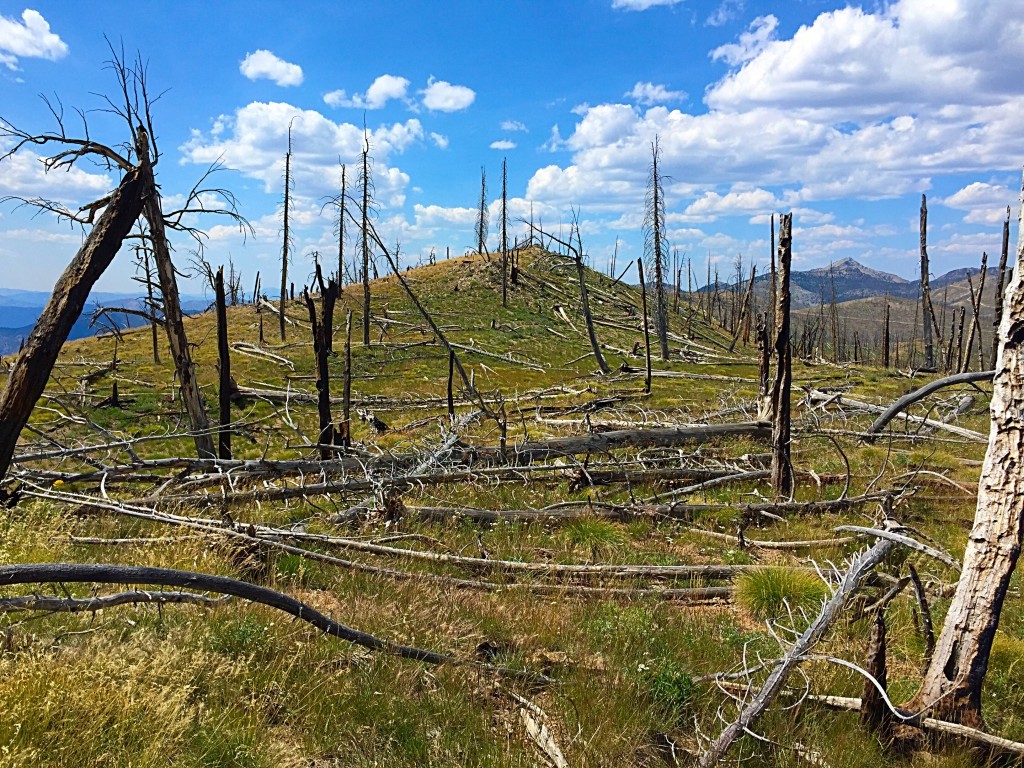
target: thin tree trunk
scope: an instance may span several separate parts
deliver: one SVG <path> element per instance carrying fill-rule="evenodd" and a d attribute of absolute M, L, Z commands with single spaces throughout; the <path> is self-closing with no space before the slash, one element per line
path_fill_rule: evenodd
<path fill-rule="evenodd" d="M 144 266 L 146 277 L 146 281 L 148 305 L 149 310 L 155 318 L 156 312 L 156 307 L 154 299 L 153 284 L 153 275 L 149 250 L 143 245 Z M 151 330 L 153 358 L 155 364 L 160 364 L 158 324 L 154 319 L 150 324 Z"/>
<path fill-rule="evenodd" d="M 887 297 L 885 303 L 884 309 L 882 343 L 882 367 L 888 369 L 890 365 L 890 305 Z"/>
<path fill-rule="evenodd" d="M 921 285 L 922 328 L 924 348 L 924 370 L 935 370 L 934 352 L 932 337 L 932 329 L 930 320 L 931 308 L 929 285 L 929 264 L 927 250 L 927 213 L 926 196 L 922 194 L 922 200 L 920 212 L 920 251 Z"/>
<path fill-rule="evenodd" d="M 207 414 L 203 403 L 201 391 L 197 380 L 183 321 L 174 266 L 170 255 L 159 194 L 150 162 L 148 146 L 144 137 L 139 150 L 140 172 L 144 184 L 149 191 L 146 197 L 143 212 L 147 221 L 163 298 L 165 327 L 180 386 L 180 394 L 188 416 L 198 458 L 215 458 L 216 454 Z"/>
<path fill-rule="evenodd" d="M 232 456 L 231 445 L 231 412 L 232 382 L 231 378 L 225 291 L 224 287 L 223 268 L 221 265 L 216 274 L 215 281 L 219 386 L 218 390 L 219 400 L 218 454 L 220 459 L 230 460 Z"/>
<path fill-rule="evenodd" d="M 361 231 L 362 243 L 362 267 L 363 301 L 362 324 L 363 336 L 362 340 L 363 346 L 370 346 L 370 285 L 369 270 L 370 252 L 369 229 L 369 188 L 370 182 L 368 157 L 369 145 L 367 140 L 362 155 L 362 227 Z"/>
<path fill-rule="evenodd" d="M 348 310 L 346 314 L 346 335 L 343 380 L 343 388 L 342 419 L 340 427 L 340 438 L 342 446 L 346 448 L 351 447 L 351 398 L 352 364 L 351 350 L 352 344 L 352 311 Z"/>
<path fill-rule="evenodd" d="M 1008 205 L 1006 218 L 1003 223 L 1001 252 L 994 301 L 994 311 L 992 353 L 990 357 L 994 364 L 997 354 L 999 341 L 998 336 L 998 330 L 1001 319 L 1003 304 L 1003 294 L 1006 283 L 1010 230 L 1010 208 Z"/>
<path fill-rule="evenodd" d="M 288 148 L 286 153 L 285 164 L 284 204 L 283 215 L 283 242 L 280 299 L 279 328 L 280 338 L 283 343 L 286 339 L 286 323 L 285 319 L 288 282 L 288 274 L 290 227 L 289 219 L 290 209 L 290 197 L 291 177 L 290 166 L 292 146 L 291 133 L 291 124 L 289 124 L 288 135 Z"/>
<path fill-rule="evenodd" d="M 18 438 L 40 396 L 44 390 L 62 346 L 79 316 L 95 283 L 112 261 L 142 211 L 148 177 L 136 170 L 125 175 L 111 197 L 77 253 L 56 283 L 52 295 L 13 365 L 0 397 L 0 480 L 4 477 L 10 466 Z"/>
<path fill-rule="evenodd" d="M 778 254 L 778 301 L 776 309 L 776 320 L 777 336 L 775 342 L 775 352 L 777 369 L 772 392 L 773 429 L 772 444 L 772 485 L 774 493 L 780 497 L 788 496 L 791 491 L 790 446 L 790 402 L 792 354 L 790 344 L 790 272 L 792 253 L 791 243 L 792 213 L 781 215 Z"/>
<path fill-rule="evenodd" d="M 770 339 L 774 343 L 776 328 L 776 319 L 775 314 L 777 303 L 777 279 L 775 237 L 775 216 L 773 212 L 770 221 L 770 302 L 768 315 L 770 326 L 769 331 L 771 335 Z"/>
<path fill-rule="evenodd" d="M 507 230 L 507 177 L 506 160 L 503 158 L 502 169 L 501 229 L 502 273 L 502 306 L 507 308 L 508 278 L 508 253 Z"/>
<path fill-rule="evenodd" d="M 651 392 L 652 369 L 651 366 L 651 350 L 648 317 L 648 312 L 647 293 L 644 278 L 642 259 L 638 259 L 637 263 L 642 302 L 643 327 L 645 346 L 645 377 L 644 390 L 647 394 Z"/>
<path fill-rule="evenodd" d="M 980 335 L 981 331 L 980 315 L 982 295 L 984 284 L 984 276 L 987 269 L 987 253 L 983 253 L 981 264 L 982 268 L 982 274 L 977 292 L 974 289 L 973 281 L 970 275 L 967 276 L 972 310 L 972 319 L 969 332 L 962 371 L 970 369 L 970 360 L 973 349 L 976 334 L 979 340 L 979 352 L 980 370 L 984 370 L 983 347 Z"/>
<path fill-rule="evenodd" d="M 1024 404 L 1024 272 L 1016 268 L 1007 290 L 1006 305 L 999 328 L 999 343 L 993 385 L 989 444 L 981 474 L 974 526 L 967 540 L 961 575 L 932 658 L 921 687 L 910 705 L 913 710 L 928 707 L 931 715 L 975 727 L 982 726 L 982 686 L 1002 607 L 1024 538 L 1024 472 L 1020 469 L 1024 460 L 1024 432 L 1019 425 Z M 1017 250 L 1017 264 L 1024 258 L 1024 231 Z"/>

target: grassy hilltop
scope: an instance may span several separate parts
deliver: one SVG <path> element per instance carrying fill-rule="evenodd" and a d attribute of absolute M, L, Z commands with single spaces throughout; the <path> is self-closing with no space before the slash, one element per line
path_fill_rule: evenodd
<path fill-rule="evenodd" d="M 672 361 L 655 361 L 652 391 L 646 396 L 639 290 L 587 270 L 590 298 L 611 375 L 599 376 L 587 340 L 573 262 L 533 248 L 523 253 L 520 280 L 500 307 L 500 258 L 465 256 L 402 273 L 457 352 L 489 410 L 505 422 L 507 461 L 485 460 L 468 448 L 499 446 L 502 429 L 485 413 L 463 424 L 479 407 L 455 380 L 457 427 L 446 414 L 447 356 L 393 274 L 372 283 L 372 344 L 360 345 L 361 286 L 347 286 L 335 312 L 332 396 L 340 399 L 346 310 L 353 310 L 353 453 L 344 470 L 267 471 L 258 476 L 154 460 L 193 456 L 162 331 L 160 365 L 153 362 L 149 328 L 68 343 L 18 450 L 22 457 L 89 445 L 111 446 L 66 457 L 23 458 L 14 477 L 25 495 L 6 515 L 0 562 L 85 562 L 151 565 L 232 576 L 290 594 L 345 625 L 397 642 L 451 654 L 462 662 L 433 666 L 350 645 L 276 611 L 233 599 L 210 605 L 136 605 L 72 614 L 7 613 L 0 665 L 0 761 L 3 765 L 260 766 L 509 766 L 546 764 L 527 727 L 543 722 L 571 766 L 671 765 L 704 746 L 736 712 L 723 691 L 700 677 L 743 669 L 782 654 L 775 638 L 804 627 L 829 592 L 819 575 L 865 544 L 834 532 L 838 525 L 877 522 L 878 502 L 786 507 L 766 517 L 751 506 L 772 500 L 764 472 L 767 443 L 750 435 L 660 448 L 635 446 L 529 463 L 514 458 L 521 445 L 551 438 L 646 427 L 755 421 L 758 370 L 754 350 L 698 318 L 685 294 L 670 312 Z M 923 381 L 876 367 L 794 361 L 795 502 L 828 501 L 906 487 L 893 514 L 957 558 L 963 556 L 985 444 L 899 421 L 893 439 L 859 440 L 873 416 L 800 401 L 804 390 L 822 390 L 884 405 Z M 306 307 L 289 302 L 287 341 L 279 343 L 276 317 L 263 308 L 264 344 L 259 344 L 260 315 L 253 304 L 228 308 L 232 373 L 241 393 L 233 404 L 235 459 L 297 462 L 317 458 L 314 359 Z M 757 727 L 772 742 L 804 745 L 829 766 L 874 766 L 887 759 L 853 714 L 781 699 Z M 1024 741 L 1024 608 L 1019 571 L 1006 604 L 986 682 L 985 712 L 990 732 Z M 957 571 L 919 554 L 899 551 L 830 634 L 821 652 L 863 664 L 872 616 L 865 609 L 914 563 L 924 579 L 937 633 Z M 889 604 L 889 693 L 899 703 L 917 689 L 925 646 L 918 603 L 910 586 Z M 208 409 L 216 415 L 216 329 L 213 312 L 185 319 Z M 988 435 L 987 398 L 970 386 L 943 391 L 911 411 L 937 419 L 969 392 L 976 401 L 955 424 Z M 845 667 L 813 660 L 804 665 L 812 693 L 860 697 L 864 679 Z M 761 566 L 729 573 L 672 578 L 656 571 L 567 573 L 564 564 Z M 794 765 L 795 753 L 749 737 L 733 751 L 752 765 Z M 243 532 L 267 525 L 278 532 L 266 539 L 337 558 L 335 563 L 216 532 L 216 526 Z M 554 679 L 542 685 L 493 674 L 479 663 L 529 670 Z M 66 594 L 84 598 L 120 589 L 67 584 Z M 926 761 L 931 765 L 963 765 L 969 756 L 956 750 Z M 417 467 L 455 431 L 459 447 Z M 361 408 L 388 426 L 382 433 L 354 413 Z M 125 505 L 153 512 L 159 521 L 125 515 Z M 320 484 L 308 497 L 279 491 Z M 681 590 L 727 586 L 703 597 Z M 825 542 L 788 548 L 772 542 Z M 108 403 L 116 381 L 120 406 Z"/>

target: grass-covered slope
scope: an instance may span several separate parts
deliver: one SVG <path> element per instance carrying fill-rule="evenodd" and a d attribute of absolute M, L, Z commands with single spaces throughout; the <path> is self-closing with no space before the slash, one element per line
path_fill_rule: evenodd
<path fill-rule="evenodd" d="M 352 424 L 356 446 L 331 469 L 270 463 L 318 459 L 313 350 L 301 302 L 288 305 L 289 326 L 285 344 L 278 343 L 276 318 L 263 309 L 265 344 L 258 345 L 260 316 L 251 304 L 228 309 L 233 378 L 243 393 L 233 404 L 235 458 L 254 463 L 228 471 L 168 460 L 192 456 L 170 366 L 153 362 L 148 327 L 113 337 L 70 342 L 20 447 L 15 475 L 24 495 L 7 511 L 0 562 L 92 562 L 158 566 L 225 575 L 272 587 L 307 602 L 333 619 L 398 643 L 443 651 L 467 663 L 432 666 L 373 652 L 322 635 L 304 622 L 233 599 L 216 605 L 116 607 L 94 614 L 7 614 L 0 658 L 0 751 L 5 765 L 241 766 L 533 766 L 546 760 L 527 734 L 519 695 L 546 712 L 546 725 L 571 766 L 669 765 L 701 747 L 735 711 L 722 692 L 699 677 L 752 665 L 781 653 L 764 620 L 800 629 L 828 590 L 810 566 L 828 571 L 861 541 L 796 548 L 772 548 L 771 542 L 836 539 L 834 528 L 844 523 L 871 524 L 879 505 L 784 506 L 767 518 L 754 512 L 772 499 L 762 472 L 767 445 L 752 436 L 568 455 L 527 465 L 515 452 L 527 442 L 641 427 L 751 421 L 757 418 L 755 351 L 699 320 L 685 295 L 670 312 L 672 361 L 655 361 L 652 394 L 643 394 L 643 342 L 637 289 L 587 271 L 598 333 L 613 374 L 596 376 L 571 261 L 535 249 L 523 253 L 520 281 L 500 307 L 500 262 L 494 257 L 452 259 L 403 274 L 451 343 L 491 413 L 505 424 L 505 461 L 472 447 L 498 447 L 503 429 L 487 414 L 453 427 L 445 403 L 449 359 L 393 275 L 373 283 L 372 344 L 359 345 L 360 286 L 347 287 L 335 313 L 332 395 L 340 399 L 346 309 L 353 310 L 353 401 L 389 427 L 380 433 L 358 418 Z M 905 488 L 894 514 L 959 558 L 973 511 L 983 445 L 935 432 L 926 441 L 902 434 L 869 445 L 856 437 L 872 417 L 839 413 L 833 406 L 795 405 L 796 503 Z M 776 743 L 812 747 L 829 766 L 876 766 L 885 757 L 852 715 L 783 701 L 758 726 Z M 986 714 L 991 731 L 1024 740 L 1024 692 L 1016 678 L 1024 655 L 1024 608 L 1015 576 L 987 678 Z M 894 700 L 910 698 L 922 665 L 925 645 L 913 592 L 906 590 L 889 607 L 889 683 Z M 795 404 L 802 389 L 843 389 L 849 396 L 885 404 L 917 384 L 898 373 L 795 362 Z M 831 630 L 826 652 L 862 663 L 870 622 L 861 609 L 892 583 L 881 581 Z M 210 412 L 216 412 L 216 335 L 212 312 L 185 320 Z M 771 566 L 724 575 L 667 578 L 664 571 L 585 574 L 558 567 L 572 564 Z M 955 571 L 917 554 L 899 553 L 884 573 L 899 578 L 914 561 L 930 586 L 936 629 L 944 612 L 943 585 L 955 581 Z M 863 681 L 853 671 L 818 661 L 805 665 L 813 692 L 859 696 Z M 795 755 L 750 737 L 733 750 L 751 765 L 791 764 Z M 531 685 L 486 671 L 480 663 L 525 668 L 555 681 Z M 983 396 L 956 424 L 987 432 Z M 455 381 L 457 423 L 480 408 Z M 120 587 L 66 584 L 66 595 L 119 592 Z M 732 586 L 725 597 L 696 599 L 684 589 Z M 58 447 L 110 446 L 64 458 L 46 457 Z M 458 448 L 422 462 L 457 429 Z M 967 758 L 955 751 L 930 762 L 960 766 Z M 4 590 L 64 594 L 56 585 Z M 104 404 L 117 380 L 120 408 Z M 312 557 L 274 547 L 274 542 L 307 549 Z M 309 497 L 293 495 L 299 485 L 319 485 Z M 159 520 L 125 515 L 126 504 Z M 261 545 L 259 525 L 278 531 Z M 260 347 L 289 363 L 253 354 Z"/>

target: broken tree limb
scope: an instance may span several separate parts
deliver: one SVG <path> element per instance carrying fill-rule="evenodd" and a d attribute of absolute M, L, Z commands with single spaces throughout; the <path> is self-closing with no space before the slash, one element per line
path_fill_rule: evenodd
<path fill-rule="evenodd" d="M 991 381 L 995 373 L 993 369 L 988 371 L 957 373 L 931 382 L 901 397 L 881 413 L 866 431 L 868 433 L 877 434 L 897 415 L 911 405 L 943 387 L 986 381 Z"/>
<path fill-rule="evenodd" d="M 753 726 L 783 688 L 789 674 L 821 639 L 832 624 L 844 610 L 856 590 L 872 570 L 883 561 L 896 546 L 896 542 L 889 539 L 880 539 L 873 546 L 854 557 L 842 581 L 831 598 L 823 606 L 818 616 L 780 659 L 776 661 L 771 673 L 754 699 L 742 709 L 737 718 L 724 729 L 719 736 L 701 756 L 698 765 L 702 768 L 710 768 L 717 765 L 738 737 Z"/>
<path fill-rule="evenodd" d="M 809 401 L 813 403 L 823 402 L 830 403 L 840 406 L 845 406 L 875 413 L 884 413 L 887 409 L 886 407 L 852 399 L 842 395 L 813 390 L 807 394 Z M 943 430 L 964 438 L 978 442 L 988 442 L 988 437 L 978 432 L 939 421 L 909 414 L 904 414 L 907 420 L 933 428 Z"/>
<path fill-rule="evenodd" d="M 83 598 L 72 598 L 53 595 L 31 595 L 0 598 L 0 612 L 37 611 L 74 613 L 79 612 L 93 612 L 107 608 L 131 604 L 199 604 L 209 606 L 222 604 L 231 597 L 213 598 L 203 594 L 176 591 L 172 592 L 135 590 L 115 594 Z"/>

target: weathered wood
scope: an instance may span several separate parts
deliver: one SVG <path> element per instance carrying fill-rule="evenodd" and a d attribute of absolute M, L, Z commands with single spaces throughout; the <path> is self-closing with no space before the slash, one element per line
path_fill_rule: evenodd
<path fill-rule="evenodd" d="M 330 459 L 333 453 L 330 447 L 335 443 L 335 430 L 331 413 L 330 374 L 328 363 L 330 352 L 330 340 L 333 328 L 333 317 L 334 307 L 339 294 L 338 283 L 331 277 L 325 286 L 319 262 L 316 266 L 316 278 L 321 290 L 321 314 L 318 318 L 315 304 L 307 289 L 303 291 L 312 330 L 314 353 L 316 368 L 317 405 L 319 426 L 319 435 L 318 442 L 322 459 Z"/>
<path fill-rule="evenodd" d="M 878 434 L 895 417 L 906 408 L 942 388 L 949 386 L 992 380 L 996 371 L 991 370 L 987 371 L 959 373 L 933 381 L 901 397 L 881 413 L 865 432 L 872 434 Z"/>
<path fill-rule="evenodd" d="M 285 167 L 283 213 L 282 267 L 281 272 L 279 323 L 280 339 L 283 343 L 286 339 L 286 306 L 288 283 L 288 269 L 290 242 L 290 208 L 292 137 L 292 126 L 290 121 L 288 129 L 287 148 L 285 159 Z"/>
<path fill-rule="evenodd" d="M 887 297 L 886 297 L 884 309 L 881 358 L 882 356 L 882 366 L 887 370 L 890 366 L 890 305 Z"/>
<path fill-rule="evenodd" d="M 1002 233 L 1002 241 L 996 288 L 994 295 L 994 314 L 991 353 L 990 357 L 994 366 L 997 355 L 999 342 L 998 331 L 1003 309 L 1003 295 L 1006 284 L 1010 231 L 1010 218 L 1011 210 L 1007 205 L 1006 217 L 1003 222 Z"/>
<path fill-rule="evenodd" d="M 775 308 L 777 333 L 774 347 L 776 363 L 776 372 L 772 392 L 772 488 L 777 497 L 789 496 L 792 486 L 790 459 L 791 419 L 790 409 L 792 374 L 792 349 L 790 343 L 790 275 L 792 255 L 792 213 L 781 215 L 779 234 L 778 259 L 778 302 Z"/>
<path fill-rule="evenodd" d="M 13 457 L 18 438 L 40 396 L 44 390 L 62 346 L 85 305 L 92 287 L 112 261 L 142 211 L 149 177 L 135 169 L 124 176 L 90 231 L 84 242 L 55 285 L 52 295 L 12 367 L 0 397 L 0 480 L 6 475 Z"/>
<path fill-rule="evenodd" d="M 855 557 L 830 600 L 824 604 L 818 616 L 796 640 L 783 656 L 774 663 L 772 671 L 758 693 L 741 711 L 736 719 L 726 727 L 708 749 L 701 755 L 698 765 L 702 768 L 710 768 L 717 765 L 738 737 L 753 726 L 783 688 L 789 674 L 821 639 L 829 628 L 845 609 L 851 597 L 875 566 L 884 561 L 896 544 L 888 539 L 881 539 L 870 548 Z M 783 216 L 782 232 L 786 231 L 786 216 Z"/>
<path fill-rule="evenodd" d="M 932 337 L 931 310 L 931 303 L 929 285 L 929 262 L 927 250 L 927 210 L 926 195 L 922 194 L 922 199 L 920 211 L 920 253 L 922 328 L 924 348 L 924 370 L 935 371 L 934 349 Z"/>
<path fill-rule="evenodd" d="M 979 347 L 979 369 L 984 370 L 984 349 L 981 337 L 981 323 L 980 314 L 985 278 L 987 271 L 987 253 L 983 253 L 981 263 L 981 273 L 978 290 L 975 292 L 972 278 L 969 273 L 967 276 L 972 313 L 972 319 L 966 349 L 962 371 L 968 370 L 971 364 L 970 360 L 976 335 L 978 337 Z"/>
<path fill-rule="evenodd" d="M 184 324 L 178 291 L 175 267 L 171 259 L 159 192 L 153 173 L 147 134 L 139 127 L 137 145 L 140 176 L 147 191 L 143 210 L 149 229 L 149 233 L 162 293 L 165 325 L 178 379 L 180 395 L 187 414 L 197 454 L 200 458 L 211 458 L 215 456 L 215 448 L 199 384 L 195 372 Z"/>
<path fill-rule="evenodd" d="M 637 264 L 642 301 L 642 323 L 644 336 L 645 350 L 645 373 L 644 390 L 647 394 L 651 392 L 652 371 L 651 360 L 651 351 L 649 327 L 646 285 L 644 279 L 642 259 L 637 259 Z"/>
<path fill-rule="evenodd" d="M 230 355 L 228 337 L 226 303 L 222 265 L 215 275 L 215 294 L 217 329 L 219 383 L 218 391 L 219 401 L 218 457 L 229 461 L 232 457 L 231 446 L 231 404 L 233 384 L 230 371 Z"/>
<path fill-rule="evenodd" d="M 866 656 L 865 670 L 874 680 L 865 679 L 861 700 L 860 715 L 860 722 L 884 744 L 889 742 L 892 734 L 893 716 L 881 695 L 887 688 L 887 643 L 884 607 L 878 607 L 874 616 Z"/>
<path fill-rule="evenodd" d="M 342 411 L 342 419 L 340 425 L 340 444 L 346 449 L 351 447 L 351 409 L 352 399 L 351 395 L 352 375 L 352 310 L 347 310 L 346 315 L 346 337 L 344 355 L 343 382 Z"/>
<path fill-rule="evenodd" d="M 1016 268 L 1006 292 L 1006 302 L 999 329 L 1000 344 L 995 367 L 988 448 L 981 474 L 974 525 L 967 542 L 962 572 L 933 655 L 921 686 L 910 706 L 915 709 L 928 709 L 931 715 L 973 726 L 982 725 L 982 686 L 1002 607 L 1024 538 L 1024 506 L 1019 502 L 1024 495 L 1024 433 L 1019 424 L 1024 407 L 1024 272 Z M 1017 248 L 1017 263 L 1024 261 L 1024 230 Z M 1022 217 L 1024 221 L 1024 191 L 1022 187 Z"/>

